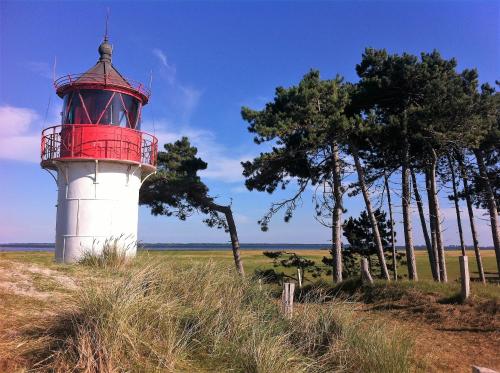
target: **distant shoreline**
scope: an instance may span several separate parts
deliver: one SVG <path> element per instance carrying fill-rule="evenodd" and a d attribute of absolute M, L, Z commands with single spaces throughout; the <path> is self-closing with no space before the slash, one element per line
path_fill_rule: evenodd
<path fill-rule="evenodd" d="M 231 250 L 231 245 L 228 243 L 139 243 L 139 250 L 162 251 L 224 251 Z M 241 250 L 329 250 L 331 244 L 302 244 L 280 243 L 240 243 Z M 0 252 L 15 251 L 54 251 L 54 243 L 2 243 L 0 246 Z M 459 250 L 460 246 L 447 246 L 445 250 Z M 415 246 L 415 250 L 426 250 L 425 246 Z M 493 247 L 482 247 L 481 250 L 493 250 Z M 398 251 L 404 251 L 404 246 L 397 246 Z M 472 247 L 467 247 L 467 250 L 473 250 Z"/>

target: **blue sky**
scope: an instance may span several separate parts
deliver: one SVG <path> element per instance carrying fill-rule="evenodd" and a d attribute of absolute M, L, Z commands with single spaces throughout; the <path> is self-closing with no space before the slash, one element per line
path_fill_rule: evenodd
<path fill-rule="evenodd" d="M 203 177 L 220 203 L 233 202 L 241 242 L 329 243 L 330 231 L 314 220 L 310 190 L 304 198 L 303 204 L 289 224 L 277 216 L 266 233 L 261 232 L 256 222 L 266 211 L 272 201 L 287 196 L 292 190 L 274 196 L 245 190 L 239 161 L 253 157 L 261 150 L 252 140 L 240 115 L 241 105 L 259 108 L 273 97 L 275 87 L 295 84 L 311 68 L 318 68 L 326 79 L 339 74 L 351 81 L 357 80 L 354 68 L 365 47 L 385 48 L 392 52 L 418 53 L 436 48 L 446 57 L 457 57 L 460 68 L 478 67 L 481 80 L 491 82 L 499 78 L 499 35 L 500 5 L 496 1 L 346 2 L 239 2 L 31 2 L 2 0 L 0 7 L 0 242 L 52 242 L 55 228 L 56 184 L 38 164 L 39 138 L 41 129 L 58 123 L 57 116 L 61 103 L 52 88 L 52 69 L 56 58 L 56 75 L 84 72 L 96 62 L 98 46 L 103 37 L 105 8 L 110 7 L 110 35 L 114 48 L 113 63 L 123 75 L 147 83 L 153 71 L 153 98 L 143 112 L 143 129 L 155 133 L 163 143 L 188 134 L 209 166 Z M 200 217 L 195 216 L 185 223 L 172 218 L 151 216 L 146 208 L 140 208 L 139 238 L 147 242 L 228 242 L 228 237 L 224 232 L 202 226 Z M 447 244 L 458 243 L 455 216 L 444 187 L 441 202 L 444 218 L 444 236 Z M 491 244 L 491 236 L 485 218 L 479 220 L 481 245 Z M 363 206 L 359 197 L 345 201 L 349 214 L 358 215 Z M 423 243 L 418 218 L 414 214 L 415 236 L 417 244 Z M 394 180 L 394 192 L 398 193 L 398 183 Z M 402 219 L 398 208 L 396 222 Z M 468 228 L 465 234 L 470 244 Z"/>

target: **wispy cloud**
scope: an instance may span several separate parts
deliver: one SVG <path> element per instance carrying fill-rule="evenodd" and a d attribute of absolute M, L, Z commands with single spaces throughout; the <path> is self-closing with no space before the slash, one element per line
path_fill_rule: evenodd
<path fill-rule="evenodd" d="M 232 193 L 244 193 L 248 192 L 248 190 L 245 186 L 241 185 L 239 186 L 237 186 L 230 189 Z"/>
<path fill-rule="evenodd" d="M 188 121 L 193 113 L 196 109 L 198 105 L 202 92 L 192 87 L 182 85 L 177 86 L 182 94 L 181 99 L 183 108 L 183 112 L 182 114 L 183 120 Z"/>
<path fill-rule="evenodd" d="M 153 55 L 158 59 L 159 65 L 158 70 L 160 78 L 168 84 L 168 89 L 165 90 L 167 100 L 166 105 L 170 110 L 172 115 L 176 115 L 180 121 L 186 124 L 188 123 L 192 115 L 198 107 L 199 101 L 202 95 L 202 91 L 191 85 L 181 82 L 178 76 L 176 66 L 170 62 L 166 53 L 161 48 L 154 48 L 152 51 Z"/>
<path fill-rule="evenodd" d="M 0 130 L 3 137 L 9 136 L 20 135 L 26 133 L 29 129 L 30 125 L 38 118 L 38 114 L 34 110 L 27 108 L 16 107 L 7 105 L 3 105 L 5 106 L 0 106 Z"/>
<path fill-rule="evenodd" d="M 257 109 L 264 108 L 266 103 L 270 101 L 271 101 L 272 98 L 268 96 L 256 96 L 254 97 L 248 98 L 243 101 L 238 102 L 237 104 L 239 108 L 244 107 L 248 107 L 253 109 Z"/>
<path fill-rule="evenodd" d="M 5 105 L 0 107 L 0 159 L 4 159 L 34 162 L 39 161 L 40 141 L 40 135 L 34 133 L 33 128 L 34 123 L 39 119 L 39 115 L 33 110 L 28 108 L 16 107 Z"/>
<path fill-rule="evenodd" d="M 165 53 L 160 49 L 156 48 L 155 47 L 152 51 L 155 56 L 159 58 L 162 64 L 166 67 L 168 67 L 167 57 Z"/>
<path fill-rule="evenodd" d="M 458 235 L 458 229 L 456 211 L 454 207 L 448 207 L 442 206 L 448 201 L 441 196 L 440 201 L 442 205 L 440 210 L 441 228 L 445 245 L 454 245 L 459 244 Z M 477 232 L 481 245 L 492 245 L 491 230 L 487 217 L 487 210 L 481 209 L 473 208 L 474 218 Z M 461 220 L 464 238 L 466 246 L 470 247 L 472 243 L 469 221 L 465 206 L 461 201 Z M 423 242 L 423 235 L 418 211 L 415 205 L 412 208 L 412 217 L 414 233 L 418 242 Z M 426 220 L 427 229 L 429 230 L 429 223 L 428 218 L 429 216 L 427 203 L 424 200 L 423 207 L 424 213 Z M 403 235 L 401 231 L 398 239 L 403 243 Z M 402 227 L 402 221 L 399 221 L 399 226 Z"/>
<path fill-rule="evenodd" d="M 36 74 L 48 79 L 53 79 L 53 70 L 49 64 L 49 63 L 46 62 L 32 61 L 31 62 L 27 62 L 26 65 L 27 69 Z"/>
<path fill-rule="evenodd" d="M 158 48 L 154 48 L 152 51 L 155 56 L 157 57 L 160 62 L 161 66 L 159 70 L 162 77 L 166 79 L 170 84 L 174 83 L 176 79 L 176 73 L 177 73 L 175 65 L 169 63 L 168 60 L 167 56 L 162 50 Z"/>
<path fill-rule="evenodd" d="M 200 173 L 202 177 L 227 183 L 234 183 L 243 181 L 241 162 L 253 157 L 249 154 L 238 154 L 234 149 L 230 149 L 218 142 L 215 134 L 208 130 L 198 129 L 188 126 L 179 127 L 164 120 L 155 124 L 156 131 L 155 134 L 159 141 L 161 151 L 163 147 L 163 144 L 175 141 L 184 136 L 188 137 L 192 145 L 196 146 L 198 150 L 198 154 L 208 165 L 208 169 Z M 144 130 L 151 132 L 153 127 L 151 122 L 145 122 L 143 125 Z"/>
<path fill-rule="evenodd" d="M 202 172 L 201 176 L 208 179 L 231 183 L 243 181 L 241 161 L 251 158 L 243 154 L 235 155 L 234 150 L 227 148 L 218 142 L 214 133 L 207 130 L 194 128 L 190 122 L 192 114 L 196 111 L 202 96 L 202 91 L 193 86 L 181 82 L 178 77 L 177 68 L 169 59 L 166 52 L 159 48 L 153 48 L 152 53 L 158 59 L 159 67 L 159 75 L 168 86 L 166 96 L 168 108 L 174 112 L 171 116 L 175 119 L 162 119 L 155 124 L 156 133 L 160 144 L 174 141 L 186 135 L 193 145 L 197 147 L 199 156 L 208 163 L 208 169 Z M 152 123 L 144 123 L 142 128 L 152 130 Z"/>
<path fill-rule="evenodd" d="M 249 217 L 245 215 L 239 213 L 235 213 L 234 216 L 235 221 L 239 224 L 243 224 L 254 223 L 254 221 Z"/>

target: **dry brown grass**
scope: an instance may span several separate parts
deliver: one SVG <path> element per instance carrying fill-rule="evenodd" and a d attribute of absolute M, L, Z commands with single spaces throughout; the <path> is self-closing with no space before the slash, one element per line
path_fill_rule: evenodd
<path fill-rule="evenodd" d="M 403 372 L 411 370 L 411 339 L 399 330 L 389 328 L 382 324 L 361 318 L 353 312 L 353 306 L 346 303 L 331 302 L 326 305 L 312 302 L 298 306 L 293 318 L 289 320 L 283 317 L 274 298 L 251 281 L 238 277 L 231 266 L 219 265 L 212 262 L 181 265 L 162 262 L 157 264 L 137 263 L 118 273 L 114 271 L 108 276 L 104 275 L 109 270 L 106 266 L 95 269 L 104 273 L 85 283 L 63 307 L 59 306 L 47 317 L 30 321 L 7 345 L 2 346 L 2 351 L 11 354 L 12 359 L 23 360 L 30 370 L 64 372 L 71 371 L 88 372 L 157 371 L 194 372 L 199 370 L 218 372 L 259 372 L 263 373 L 359 371 L 370 372 Z"/>

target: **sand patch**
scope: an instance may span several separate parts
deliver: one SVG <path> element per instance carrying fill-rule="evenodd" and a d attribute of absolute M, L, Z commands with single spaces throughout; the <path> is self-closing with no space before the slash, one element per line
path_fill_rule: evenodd
<path fill-rule="evenodd" d="M 18 262 L 3 260 L 0 267 L 0 288 L 6 292 L 18 295 L 32 297 L 40 299 L 45 299 L 56 296 L 59 292 L 57 288 L 63 291 L 76 289 L 78 286 L 74 279 L 51 269 L 44 268 L 31 264 L 26 264 Z M 52 283 L 54 288 L 49 291 L 44 291 L 40 289 L 41 282 Z"/>

